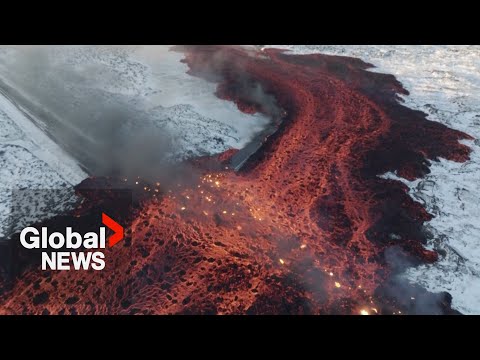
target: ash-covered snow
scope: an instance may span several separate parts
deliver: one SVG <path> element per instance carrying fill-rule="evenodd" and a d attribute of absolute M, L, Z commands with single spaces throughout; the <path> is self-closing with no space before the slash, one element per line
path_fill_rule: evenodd
<path fill-rule="evenodd" d="M 377 67 L 371 70 L 395 75 L 411 95 L 403 97 L 406 106 L 429 114 L 429 119 L 440 122 L 452 128 L 463 131 L 473 136 L 476 140 L 463 142 L 473 149 L 471 160 L 465 163 L 456 163 L 442 159 L 438 162 L 432 162 L 431 173 L 423 178 L 412 182 L 399 178 L 393 174 L 385 174 L 384 176 L 402 181 L 410 187 L 410 195 L 425 206 L 428 211 L 436 217 L 425 226 L 432 236 L 428 246 L 440 251 L 440 259 L 436 263 L 411 269 L 404 275 L 408 280 L 420 284 L 432 292 L 448 291 L 453 297 L 452 307 L 466 314 L 480 314 L 480 100 L 480 46 L 285 46 L 274 45 L 270 47 L 287 48 L 296 53 L 313 53 L 318 52 L 330 54 L 357 57 Z"/>

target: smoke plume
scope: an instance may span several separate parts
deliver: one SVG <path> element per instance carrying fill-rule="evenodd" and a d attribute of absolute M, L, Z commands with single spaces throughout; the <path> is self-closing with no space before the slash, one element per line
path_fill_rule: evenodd
<path fill-rule="evenodd" d="M 140 101 L 130 94 L 112 93 L 109 87 L 115 86 L 116 82 L 123 82 L 123 87 L 128 88 L 128 75 L 112 73 L 111 67 L 105 68 L 86 59 L 83 64 L 81 58 L 73 63 L 71 54 L 65 56 L 59 47 L 29 46 L 13 47 L 14 55 L 2 64 L 8 68 L 8 73 L 2 71 L 7 81 L 2 84 L 7 93 L 44 125 L 47 132 L 92 175 L 139 176 L 152 179 L 164 180 L 171 177 L 177 168 L 170 159 L 175 145 L 174 135 L 153 119 L 151 115 L 144 110 Z M 125 56 L 129 48 L 111 47 L 105 49 L 101 47 L 90 47 L 82 52 L 91 51 L 90 57 L 95 57 L 95 51 L 117 51 L 119 56 Z M 10 87 L 6 83 L 15 84 Z"/>

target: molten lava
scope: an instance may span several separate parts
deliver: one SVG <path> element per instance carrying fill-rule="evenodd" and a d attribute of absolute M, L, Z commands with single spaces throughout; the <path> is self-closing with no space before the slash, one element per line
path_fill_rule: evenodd
<path fill-rule="evenodd" d="M 438 254 L 423 247 L 426 240 L 421 225 L 432 217 L 424 208 L 410 198 L 404 184 L 377 176 L 391 170 L 408 179 L 415 179 L 428 172 L 429 161 L 441 157 L 456 161 L 467 161 L 470 149 L 457 141 L 470 136 L 426 119 L 425 114 L 406 108 L 398 102 L 397 94 L 408 94 L 393 76 L 365 71 L 371 66 L 357 59 L 322 55 L 292 55 L 273 48 L 258 52 L 237 47 L 211 46 L 182 47 L 190 74 L 218 83 L 217 96 L 235 102 L 240 110 L 252 113 L 259 111 L 271 116 L 273 110 L 248 93 L 258 83 L 265 93 L 273 96 L 285 117 L 279 128 L 237 173 L 228 167 L 233 151 L 211 158 L 192 161 L 203 172 L 197 183 L 180 184 L 143 200 L 129 212 L 131 240 L 107 250 L 105 271 L 43 272 L 27 266 L 0 298 L 0 313 L 159 314 L 382 314 L 423 312 L 415 304 L 419 300 L 433 304 L 440 313 L 451 313 L 449 294 L 431 294 L 415 286 L 402 284 L 402 291 L 396 291 L 398 283 L 394 275 L 406 266 L 435 261 Z M 156 187 L 138 183 L 147 192 Z"/>

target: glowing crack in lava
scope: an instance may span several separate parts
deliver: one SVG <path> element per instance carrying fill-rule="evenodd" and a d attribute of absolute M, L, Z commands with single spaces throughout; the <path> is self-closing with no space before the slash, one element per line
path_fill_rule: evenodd
<path fill-rule="evenodd" d="M 371 66 L 357 59 L 320 55 L 292 55 L 272 48 L 260 51 L 224 46 L 182 46 L 190 74 L 218 83 L 217 96 L 235 102 L 240 110 L 279 116 L 250 94 L 257 85 L 274 98 L 284 117 L 279 128 L 246 163 L 238 173 L 232 170 L 229 161 L 234 151 L 215 157 L 196 160 L 194 164 L 202 173 L 197 183 L 180 184 L 147 198 L 132 211 L 131 241 L 107 250 L 105 272 L 39 272 L 28 268 L 0 298 L 0 313 L 161 314 L 359 314 L 452 313 L 449 294 L 433 294 L 397 279 L 395 275 L 407 266 L 437 260 L 437 253 L 424 249 L 425 238 L 421 224 L 432 217 L 407 195 L 407 188 L 401 183 L 379 177 L 383 172 L 392 171 L 410 180 L 427 173 L 429 161 L 441 157 L 459 162 L 468 160 L 470 149 L 457 141 L 470 136 L 426 119 L 425 114 L 402 106 L 397 95 L 407 93 L 393 76 L 365 71 Z M 137 186 L 152 194 L 156 189 L 137 182 Z"/>

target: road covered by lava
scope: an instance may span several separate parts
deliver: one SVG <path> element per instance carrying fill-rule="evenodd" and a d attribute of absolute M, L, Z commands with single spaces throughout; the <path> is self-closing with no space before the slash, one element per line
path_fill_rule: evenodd
<path fill-rule="evenodd" d="M 378 176 L 390 171 L 410 180 L 428 173 L 429 162 L 441 157 L 458 162 L 468 161 L 470 150 L 458 140 L 469 139 L 468 135 L 427 119 L 425 114 L 402 106 L 398 94 L 408 94 L 393 76 L 366 71 L 371 66 L 357 59 L 322 55 L 292 55 L 277 49 L 255 50 L 237 47 L 215 46 L 188 46 L 175 49 L 184 52 L 189 74 L 217 83 L 217 97 L 236 103 L 240 111 L 251 113 L 260 112 L 274 119 L 283 116 L 279 128 L 237 173 L 230 166 L 233 150 L 219 156 L 194 160 L 189 165 L 196 177 L 170 185 L 134 183 L 149 195 L 130 211 L 131 240 L 106 251 L 106 267 L 104 271 L 41 272 L 33 266 L 24 268 L 10 288 L 5 286 L 0 299 L 0 313 L 157 314 L 373 314 L 452 313 L 449 294 L 432 294 L 395 276 L 409 266 L 436 261 L 438 254 L 424 248 L 426 238 L 421 225 L 431 217 L 424 208 L 409 197 L 405 184 Z M 92 208 L 101 200 L 94 197 L 87 200 Z"/>

